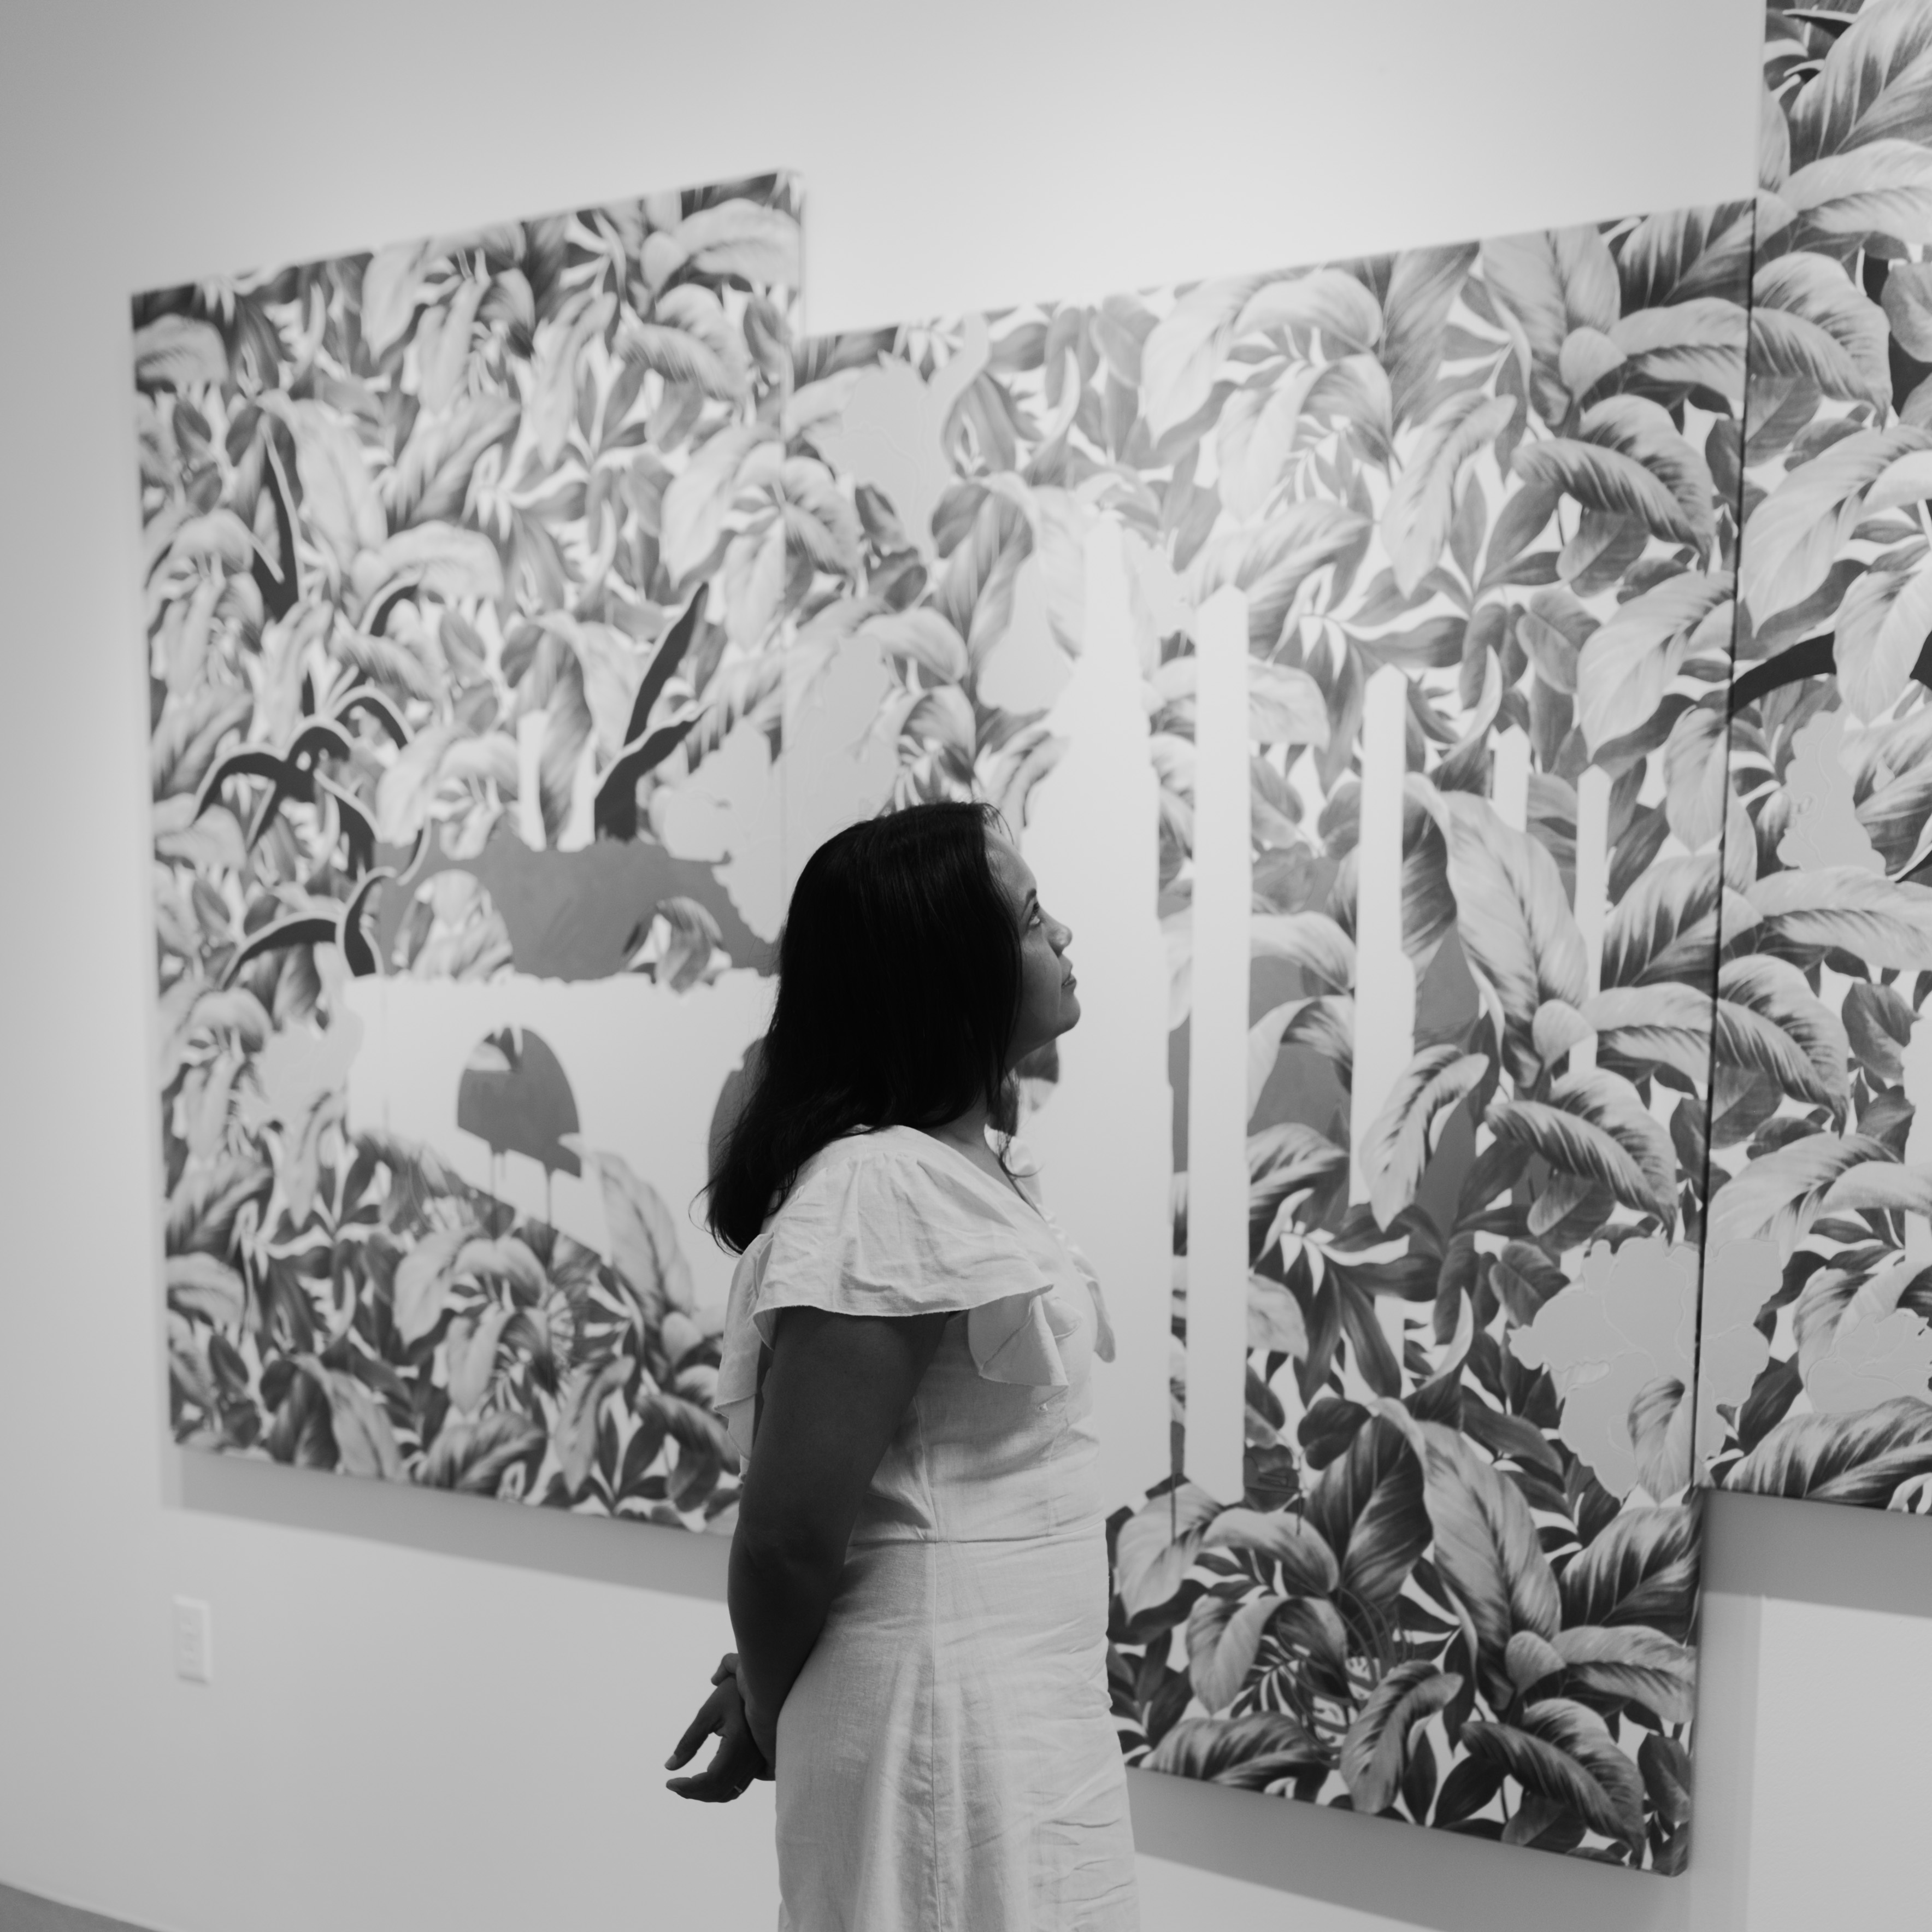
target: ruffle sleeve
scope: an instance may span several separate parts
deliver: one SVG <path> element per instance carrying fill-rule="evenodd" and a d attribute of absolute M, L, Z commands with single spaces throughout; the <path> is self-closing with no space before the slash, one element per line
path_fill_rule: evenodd
<path fill-rule="evenodd" d="M 1065 1387 L 1069 1379 L 1042 1300 L 1056 1282 L 1046 1261 L 987 1211 L 970 1172 L 958 1172 L 955 1158 L 936 1146 L 929 1158 L 898 1136 L 872 1136 L 837 1142 L 807 1167 L 788 1197 L 740 1259 L 730 1293 L 715 1403 L 741 1454 L 750 1454 L 763 1363 L 782 1310 L 806 1306 L 850 1316 L 904 1317 L 938 1313 L 966 1315 L 966 1342 L 980 1374 L 987 1380 L 1046 1390 Z"/>

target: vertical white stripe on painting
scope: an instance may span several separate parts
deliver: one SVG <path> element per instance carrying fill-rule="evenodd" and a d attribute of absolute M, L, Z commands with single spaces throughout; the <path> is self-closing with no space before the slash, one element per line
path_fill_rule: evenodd
<path fill-rule="evenodd" d="M 1360 751 L 1360 812 L 1358 852 L 1354 1045 L 1350 1104 L 1351 1200 L 1367 1201 L 1370 1189 L 1363 1156 L 1370 1130 L 1412 1058 L 1415 1000 L 1414 973 L 1403 948 L 1402 901 L 1403 798 L 1408 702 L 1407 680 L 1400 670 L 1386 665 L 1371 676 L 1366 686 Z"/>
<path fill-rule="evenodd" d="M 1603 769 L 1592 765 L 1578 778 L 1574 910 L 1585 949 L 1586 997 L 1593 998 L 1600 989 L 1601 961 L 1608 902 L 1609 820 L 1611 781 Z M 1568 1064 L 1572 1072 L 1589 1070 L 1595 1066 L 1596 1045 L 1594 1036 L 1572 1048 Z"/>
<path fill-rule="evenodd" d="M 1070 926 L 1083 1017 L 1060 1043 L 1060 1081 L 1024 1132 L 1042 1163 L 1054 1210 L 1091 1260 L 1102 1284 L 1117 1342 L 1116 1360 L 1094 1379 L 1094 1409 L 1106 1506 L 1134 1503 L 1171 1472 L 1172 1096 L 1168 1082 L 1168 992 L 1166 947 L 1158 914 L 1160 793 L 1150 755 L 1142 667 L 1119 524 L 1098 517 L 1085 541 L 1080 653 L 1048 722 L 1066 748 L 1027 801 L 1022 844 L 1048 911 Z M 1060 647 L 1042 634 L 1037 648 L 1058 654 Z"/>
<path fill-rule="evenodd" d="M 1513 726 L 1497 735 L 1492 752 L 1492 802 L 1497 814 L 1504 824 L 1519 832 L 1527 830 L 1530 748 L 1527 736 L 1520 727 Z"/>
<path fill-rule="evenodd" d="M 1185 1474 L 1221 1501 L 1237 1502 L 1243 1495 L 1248 1261 L 1246 1064 L 1249 1007 L 1252 873 L 1246 598 L 1230 588 L 1218 592 L 1199 609 L 1194 631 L 1198 662 L 1192 904 L 1193 960 L 1190 1052 Z"/>

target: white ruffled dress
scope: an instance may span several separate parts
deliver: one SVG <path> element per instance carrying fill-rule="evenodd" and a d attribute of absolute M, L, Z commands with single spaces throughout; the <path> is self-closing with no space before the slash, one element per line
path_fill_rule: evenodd
<path fill-rule="evenodd" d="M 1113 1342 L 1097 1282 L 1040 1203 L 1029 1161 L 1016 1142 L 1006 1151 L 1024 1198 L 942 1142 L 912 1129 L 891 1128 L 838 1140 L 813 1159 L 740 1263 L 731 1292 L 716 1401 L 741 1449 L 750 1453 L 761 1357 L 781 1309 L 802 1305 L 865 1316 L 950 1312 L 939 1348 L 868 1489 L 827 1624 L 780 1713 L 776 1768 L 782 1932 L 1135 1932 L 1138 1925 L 1125 1774 L 1110 1712 L 1105 1661 L 1108 1571 L 1089 1384 L 1094 1359 L 1111 1360 Z"/>

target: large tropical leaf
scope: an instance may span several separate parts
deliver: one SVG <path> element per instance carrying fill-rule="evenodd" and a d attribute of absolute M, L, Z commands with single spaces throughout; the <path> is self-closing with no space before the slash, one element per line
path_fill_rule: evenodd
<path fill-rule="evenodd" d="M 1412 593 L 1437 562 L 1448 538 L 1457 484 L 1470 460 L 1507 427 L 1517 412 L 1515 399 L 1466 391 L 1450 397 L 1421 430 L 1401 468 L 1382 517 L 1381 529 L 1399 586 L 1406 596 Z"/>
<path fill-rule="evenodd" d="M 1456 900 L 1459 934 L 1471 965 L 1493 988 L 1512 1031 L 1526 1038 L 1538 1008 L 1550 998 L 1580 1006 L 1585 995 L 1586 968 L 1582 940 L 1556 863 L 1540 841 L 1504 824 L 1486 800 L 1448 792 L 1436 801 L 1448 847 L 1448 879 Z"/>
<path fill-rule="evenodd" d="M 345 1474 L 394 1480 L 405 1479 L 406 1471 L 388 1414 L 367 1386 L 348 1371 L 328 1368 L 312 1355 L 297 1357 L 297 1365 L 326 1398 L 338 1451 L 338 1467 Z"/>
<path fill-rule="evenodd" d="M 1814 384 L 1823 394 L 1848 401 L 1888 401 L 1891 390 L 1886 313 L 1856 287 L 1842 266 L 1827 256 L 1801 250 L 1774 258 L 1758 268 L 1752 282 L 1751 350 L 1754 367 L 1764 375 L 1798 379 Z"/>
<path fill-rule="evenodd" d="M 1010 626 L 1016 583 L 1020 568 L 1034 550 L 1031 528 L 1024 514 L 1006 496 L 989 494 L 979 505 L 964 538 L 949 555 L 935 594 L 935 607 L 966 640 L 970 661 L 976 666 Z"/>
<path fill-rule="evenodd" d="M 1602 983 L 1607 987 L 1635 985 L 1654 979 L 1681 979 L 1707 986 L 1715 946 L 1715 916 L 1724 885 L 1718 857 L 1708 856 L 1665 859 L 1646 867 L 1612 909 L 1606 928 L 1601 971 Z"/>
<path fill-rule="evenodd" d="M 1883 1144 L 1858 1136 L 1819 1133 L 1792 1140 L 1753 1160 L 1717 1190 L 1710 1203 L 1707 1239 L 1714 1250 L 1731 1241 L 1770 1238 L 1786 1256 L 1820 1211 L 1826 1190 L 1847 1170 L 1864 1162 L 1889 1158 Z"/>
<path fill-rule="evenodd" d="M 1434 1559 L 1438 1571 L 1470 1617 L 1484 1652 L 1499 1664 L 1512 1635 L 1523 1630 L 1549 1640 L 1560 1627 L 1560 1606 L 1557 1583 L 1543 1551 L 1528 1508 L 1514 1483 L 1478 1454 L 1461 1433 L 1440 1423 L 1420 1424 L 1426 1448 L 1426 1510 L 1434 1533 Z"/>
<path fill-rule="evenodd" d="M 1340 1573 L 1334 1554 L 1318 1532 L 1302 1517 L 1283 1510 L 1263 1512 L 1237 1506 L 1223 1510 L 1208 1525 L 1202 1540 L 1202 1548 L 1231 1550 L 1257 1556 L 1277 1566 L 1276 1574 L 1281 1590 L 1286 1595 L 1329 1595 L 1336 1588 Z"/>
<path fill-rule="evenodd" d="M 1725 1487 L 1754 1492 L 1879 1507 L 1886 1505 L 1900 1482 L 1932 1470 L 1932 1401 L 1901 1395 L 1856 1414 L 1808 1414 L 1788 1418 L 1774 1427 L 1725 1478 Z"/>
<path fill-rule="evenodd" d="M 1864 961 L 1870 970 L 1923 970 L 1932 968 L 1932 890 L 1908 884 L 1896 884 L 1858 867 L 1832 866 L 1769 873 L 1749 886 L 1744 896 L 1763 921 L 1763 932 L 1794 946 L 1842 950 Z"/>
<path fill-rule="evenodd" d="M 1390 272 L 1384 308 L 1384 332 L 1378 350 L 1390 381 L 1394 422 L 1400 426 L 1438 380 L 1448 316 L 1478 256 L 1478 244 L 1472 243 L 1406 250 L 1397 256 Z"/>
<path fill-rule="evenodd" d="M 800 280 L 800 230 L 796 219 L 786 211 L 743 197 L 733 197 L 694 212 L 664 232 L 667 241 L 675 244 L 676 256 L 663 255 L 667 274 L 678 260 L 687 261 L 704 273 L 795 290 Z"/>
<path fill-rule="evenodd" d="M 1708 465 L 1700 453 L 1681 436 L 1664 408 L 1648 398 L 1619 394 L 1606 398 L 1586 411 L 1576 436 L 1524 442 L 1515 453 L 1514 467 L 1525 478 L 1558 488 L 1591 509 L 1635 519 L 1658 537 L 1706 549 L 1714 529 L 1714 487 Z"/>
<path fill-rule="evenodd" d="M 1392 1602 L 1431 1538 L 1430 1517 L 1424 1502 L 1424 1473 L 1403 1432 L 1378 1417 L 1357 1429 L 1346 1453 L 1324 1468 L 1308 1496 L 1307 1519 L 1340 1561 L 1342 1588 L 1367 1605 L 1377 1606 Z"/>
<path fill-rule="evenodd" d="M 1249 1208 L 1251 1228 L 1258 1235 L 1268 1225 L 1278 1205 L 1288 1197 L 1335 1178 L 1348 1167 L 1348 1151 L 1317 1131 L 1300 1123 L 1288 1120 L 1264 1127 L 1249 1136 L 1246 1147 L 1250 1180 Z"/>
<path fill-rule="evenodd" d="M 1628 1510 L 1615 1518 L 1564 1568 L 1561 1586 L 1563 1622 L 1566 1628 L 1648 1625 L 1679 1641 L 1687 1639 L 1692 1624 L 1697 1589 L 1699 1546 L 1696 1515 L 1694 1505 L 1684 1504 Z"/>
<path fill-rule="evenodd" d="M 1477 1088 L 1490 1072 L 1491 1064 L 1486 1054 L 1463 1054 L 1454 1043 L 1422 1048 L 1404 1070 L 1382 1112 L 1371 1125 L 1362 1149 L 1362 1165 L 1370 1179 L 1371 1203 L 1378 1222 L 1385 1227 L 1412 1201 L 1433 1148 L 1432 1132 L 1438 1115 Z"/>
<path fill-rule="evenodd" d="M 1596 1033 L 1603 1047 L 1623 1059 L 1654 1066 L 1667 1066 L 1701 1088 L 1708 1078 L 1712 1047 L 1712 1004 L 1708 994 L 1688 985 L 1667 981 L 1654 985 L 1610 988 L 1592 998 L 1581 1010 L 1581 1022 Z"/>
<path fill-rule="evenodd" d="M 183 393 L 226 380 L 229 373 L 228 355 L 220 332 L 207 322 L 176 314 L 160 316 L 136 330 L 134 340 L 134 362 L 136 382 L 144 389 L 170 387 Z"/>
<path fill-rule="evenodd" d="M 1268 1594 L 1234 1597 L 1216 1592 L 1198 1598 L 1190 1615 L 1185 1632 L 1190 1683 L 1196 1698 L 1210 1712 L 1220 1712 L 1233 1702 L 1245 1684 L 1268 1625 L 1283 1600 Z"/>
<path fill-rule="evenodd" d="M 742 332 L 733 326 L 716 293 L 700 284 L 686 283 L 668 290 L 657 301 L 651 321 L 630 322 L 621 340 L 625 351 L 674 383 L 693 383 L 709 396 L 730 402 L 748 393 L 753 378 L 752 363 Z"/>
<path fill-rule="evenodd" d="M 1593 224 L 1541 231 L 1485 242 L 1480 255 L 1483 281 L 1520 325 L 1532 354 L 1534 395 L 1540 412 L 1550 421 L 1561 422 L 1568 412 L 1570 394 L 1558 371 L 1566 340 L 1581 329 L 1604 335 L 1618 321 L 1620 295 L 1616 266 L 1601 235 Z"/>
<path fill-rule="evenodd" d="M 1896 458 L 1932 446 L 1932 437 L 1903 424 L 1888 430 L 1864 430 L 1847 436 L 1791 472 L 1750 514 L 1742 535 L 1738 591 L 1760 629 L 1778 614 L 1800 606 L 1824 584 L 1862 512 L 1863 493 Z"/>
<path fill-rule="evenodd" d="M 1358 278 L 1340 268 L 1321 268 L 1292 276 L 1266 281 L 1246 299 L 1237 314 L 1232 331 L 1235 340 L 1256 332 L 1319 331 L 1328 352 L 1372 347 L 1382 333 L 1382 313 L 1372 294 Z"/>
<path fill-rule="evenodd" d="M 1807 230 L 1827 237 L 1859 236 L 1876 231 L 1898 243 L 1922 244 L 1932 241 L 1932 154 L 1916 140 L 1884 137 L 1868 142 L 1850 152 L 1825 156 L 1794 170 L 1778 194 L 1780 202 L 1804 218 Z"/>
<path fill-rule="evenodd" d="M 1694 853 L 1713 844 L 1724 830 L 1732 800 L 1728 774 L 1729 721 L 1720 694 L 1688 707 L 1679 714 L 1664 749 L 1666 820 L 1672 834 Z"/>
<path fill-rule="evenodd" d="M 1587 1826 L 1610 1838 L 1637 1844 L 1644 1832 L 1642 1784 L 1636 1765 L 1620 1751 L 1601 1717 L 1581 1704 L 1559 1697 L 1532 1704 L 1523 1712 L 1520 1726 L 1478 1720 L 1464 1725 L 1462 1741 L 1472 1755 L 1497 1766 L 1532 1794 L 1577 1816 Z"/>
<path fill-rule="evenodd" d="M 546 1439 L 542 1424 L 520 1413 L 498 1410 L 475 1420 L 451 1420 L 440 1431 L 424 1457 L 416 1480 L 424 1486 L 451 1489 L 474 1494 L 493 1495 L 504 1472 Z"/>
<path fill-rule="evenodd" d="M 1872 722 L 1882 718 L 1908 688 L 1927 636 L 1932 632 L 1932 565 L 1922 561 L 1914 568 L 1867 571 L 1850 585 L 1838 613 L 1834 655 L 1838 685 L 1847 709 L 1860 718 Z"/>
<path fill-rule="evenodd" d="M 1257 380 L 1235 392 L 1221 411 L 1215 434 L 1219 490 L 1222 502 L 1239 518 L 1251 518 L 1262 509 L 1281 476 L 1295 442 L 1304 401 L 1323 374 L 1318 364 L 1299 364 L 1271 380 Z"/>
<path fill-rule="evenodd" d="M 1378 1682 L 1350 1726 L 1342 1745 L 1340 1763 L 1355 1810 L 1371 1814 L 1383 1811 L 1391 1804 L 1407 1762 L 1413 1729 L 1451 1702 L 1463 1687 L 1461 1675 L 1440 1671 L 1427 1661 L 1412 1660 L 1396 1665 Z"/>
<path fill-rule="evenodd" d="M 1556 1633 L 1552 1646 L 1569 1671 L 1573 1681 L 1602 1696 L 1632 1699 L 1668 1724 L 1688 1724 L 1695 1715 L 1696 1658 L 1694 1651 L 1660 1632 L 1641 1625 L 1598 1626 L 1569 1626 Z"/>
<path fill-rule="evenodd" d="M 1618 367 L 1651 382 L 1673 387 L 1701 387 L 1724 397 L 1736 407 L 1742 403 L 1748 329 L 1744 310 L 1738 302 L 1718 296 L 1688 298 L 1668 306 L 1628 313 L 1611 325 L 1606 339 L 1622 359 Z"/>
<path fill-rule="evenodd" d="M 1250 944 L 1254 958 L 1281 960 L 1298 968 L 1329 992 L 1339 994 L 1348 992 L 1354 982 L 1355 955 L 1353 941 L 1336 922 L 1322 913 L 1304 912 L 1288 914 L 1255 914 L 1250 922 Z"/>
<path fill-rule="evenodd" d="M 1193 595 L 1201 602 L 1230 584 L 1244 591 L 1248 599 L 1250 638 L 1258 652 L 1272 652 L 1298 593 L 1313 572 L 1350 551 L 1367 530 L 1366 520 L 1358 510 L 1322 497 L 1286 505 L 1254 530 L 1236 530 L 1210 543 L 1193 567 Z"/>
<path fill-rule="evenodd" d="M 1617 256 L 1624 313 L 1634 313 L 1710 295 L 1732 295 L 1748 272 L 1753 242 L 1754 208 L 1748 200 L 1646 214 L 1624 237 Z"/>
<path fill-rule="evenodd" d="M 454 1275 L 457 1257 L 472 1232 L 466 1226 L 427 1233 L 397 1264 L 393 1283 L 393 1316 L 398 1336 L 406 1344 L 414 1342 L 434 1328 L 443 1312 L 445 1292 Z"/>
<path fill-rule="evenodd" d="M 604 1363 L 584 1363 L 568 1371 L 561 1386 L 552 1435 L 566 1494 L 574 1497 L 586 1482 L 596 1456 L 599 1420 L 607 1401 L 621 1391 L 635 1372 L 636 1364 L 628 1357 L 620 1356 Z"/>
<path fill-rule="evenodd" d="M 662 562 L 675 584 L 682 585 L 710 558 L 724 531 L 724 520 L 735 495 L 739 472 L 748 454 L 764 439 L 764 432 L 752 426 L 734 424 L 721 428 L 704 443 L 665 490 L 662 502 L 659 539 Z"/>
<path fill-rule="evenodd" d="M 1486 1116 L 1486 1124 L 1499 1137 L 1518 1142 L 1543 1156 L 1560 1172 L 1604 1184 L 1624 1204 L 1672 1222 L 1677 1166 L 1669 1134 L 1625 1079 L 1604 1069 L 1568 1073 L 1552 1084 L 1548 1102 L 1496 1100 Z"/>
<path fill-rule="evenodd" d="M 1925 264 L 1900 261 L 1892 264 L 1886 275 L 1882 298 L 1885 321 L 1888 322 L 1892 335 L 1916 361 L 1932 356 L 1932 276 Z"/>
<path fill-rule="evenodd" d="M 1906 1166 L 1886 1159 L 1863 1160 L 1843 1172 L 1828 1186 L 1819 1204 L 1820 1211 L 1829 1215 L 1876 1210 L 1932 1215 L 1932 1170 L 1922 1166 Z"/>
<path fill-rule="evenodd" d="M 1728 575 L 1688 572 L 1669 578 L 1629 600 L 1585 642 L 1577 662 L 1578 721 L 1593 751 L 1639 728 L 1654 713 L 1668 684 L 1687 655 L 1700 655 L 1729 647 L 1730 622 L 1730 582 Z"/>
<path fill-rule="evenodd" d="M 295 436 L 304 524 L 325 542 L 345 576 L 361 552 L 380 545 L 387 535 L 387 525 L 367 456 L 354 431 L 319 402 L 305 401 L 286 405 Z"/>
<path fill-rule="evenodd" d="M 194 1252 L 168 1257 L 165 1264 L 165 1282 L 170 1307 L 182 1312 L 195 1314 L 216 1325 L 232 1328 L 243 1322 L 247 1308 L 247 1288 L 238 1271 L 212 1254 Z"/>
<path fill-rule="evenodd" d="M 1171 429 L 1193 417 L 1206 403 L 1232 338 L 1235 318 L 1258 284 L 1256 278 L 1210 280 L 1184 292 L 1141 344 L 1140 368 L 1142 410 L 1150 435 L 1156 441 Z"/>
<path fill-rule="evenodd" d="M 690 1313 L 695 1301 L 691 1270 L 678 1238 L 676 1223 L 663 1198 L 616 1154 L 579 1149 L 580 1156 L 597 1172 L 616 1273 L 637 1306 L 646 1334 L 654 1334 L 668 1310 Z"/>
<path fill-rule="evenodd" d="M 1152 1498 L 1120 1528 L 1116 1544 L 1115 1584 L 1130 1620 L 1170 1601 L 1179 1592 L 1186 1570 L 1200 1545 L 1206 1527 L 1221 1506 L 1198 1485 L 1184 1482 L 1171 1491 Z"/>
<path fill-rule="evenodd" d="M 1932 18 L 1909 0 L 1872 1 L 1833 40 L 1816 74 L 1797 93 L 1788 112 L 1792 160 L 1799 166 L 1891 135 L 1922 136 L 1924 118 L 1932 112 Z"/>
<path fill-rule="evenodd" d="M 1144 1768 L 1257 1790 L 1281 1779 L 1327 1766 L 1326 1750 L 1294 1718 L 1280 1712 L 1258 1712 L 1236 1718 L 1184 1718 L 1168 1730 L 1144 1762 Z"/>
<path fill-rule="evenodd" d="M 1331 994 L 1286 1002 L 1263 1015 L 1250 1029 L 1247 1063 L 1248 1108 L 1252 1119 L 1283 1047 L 1298 1044 L 1311 1048 L 1334 1064 L 1340 1077 L 1346 1081 L 1353 1054 L 1354 1000 L 1346 995 Z"/>
<path fill-rule="evenodd" d="M 1717 1055 L 1730 1065 L 1759 1069 L 1798 1099 L 1825 1104 L 1841 1115 L 1848 1101 L 1847 1070 L 1850 1046 L 1843 1022 L 1812 994 L 1809 983 L 1795 966 L 1765 955 L 1748 955 L 1726 961 L 1719 969 L 1715 1024 Z"/>

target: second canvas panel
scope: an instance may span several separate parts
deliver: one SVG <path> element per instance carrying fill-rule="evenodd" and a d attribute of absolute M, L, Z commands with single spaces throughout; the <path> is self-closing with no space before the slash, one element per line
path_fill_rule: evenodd
<path fill-rule="evenodd" d="M 976 790 L 1020 824 L 1049 904 L 1069 894 L 1084 988 L 1125 981 L 1105 1076 L 1071 1036 L 1060 1066 L 1032 1070 L 1028 1126 L 1073 1229 L 1144 1238 L 1150 1143 L 1167 1157 L 1162 1274 L 1130 1240 L 1109 1280 L 1132 1400 L 1108 1438 L 1116 1487 L 1112 1683 L 1130 1759 L 1158 1769 L 1669 1871 L 1686 1855 L 1696 1576 L 1694 1374 L 1714 970 L 1730 800 L 1725 766 L 1752 210 L 1740 204 L 807 344 L 788 412 L 788 460 L 824 461 L 850 490 L 864 533 L 856 562 L 793 602 L 746 607 L 805 661 L 856 652 L 898 760 L 896 796 Z M 1781 981 L 1750 991 L 1759 1025 L 1825 1079 Z M 1146 1052 L 1149 961 L 1159 959 L 1166 1052 Z"/>

